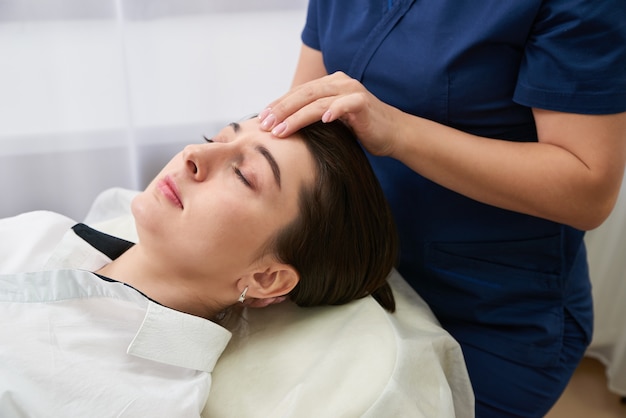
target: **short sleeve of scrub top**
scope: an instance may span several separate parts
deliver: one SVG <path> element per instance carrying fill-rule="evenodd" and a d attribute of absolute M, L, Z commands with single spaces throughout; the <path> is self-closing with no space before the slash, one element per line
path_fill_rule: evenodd
<path fill-rule="evenodd" d="M 610 114 L 626 110 L 626 61 L 623 54 L 626 43 L 626 1 L 620 0 L 596 1 L 569 0 L 543 2 L 537 14 L 533 30 L 529 37 L 521 65 L 514 100 L 527 106 L 567 112 L 593 114 Z"/>

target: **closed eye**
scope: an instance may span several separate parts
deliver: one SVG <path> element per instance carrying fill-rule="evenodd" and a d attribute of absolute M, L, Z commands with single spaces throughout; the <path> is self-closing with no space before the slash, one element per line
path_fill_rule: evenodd
<path fill-rule="evenodd" d="M 241 182 L 248 187 L 252 189 L 254 188 L 252 184 L 250 183 L 237 166 L 233 164 L 232 169 L 233 167 L 233 170 Z"/>
<path fill-rule="evenodd" d="M 211 138 L 207 138 L 207 137 L 203 135 L 203 137 L 207 143 L 212 143 L 215 141 Z"/>

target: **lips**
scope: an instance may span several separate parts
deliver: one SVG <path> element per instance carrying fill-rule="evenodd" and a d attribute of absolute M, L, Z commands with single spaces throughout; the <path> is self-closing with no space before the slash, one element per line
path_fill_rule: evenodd
<path fill-rule="evenodd" d="M 183 209 L 183 205 L 180 198 L 180 194 L 173 179 L 168 175 L 167 175 L 157 183 L 157 187 L 160 192 L 174 205 L 182 209 Z"/>

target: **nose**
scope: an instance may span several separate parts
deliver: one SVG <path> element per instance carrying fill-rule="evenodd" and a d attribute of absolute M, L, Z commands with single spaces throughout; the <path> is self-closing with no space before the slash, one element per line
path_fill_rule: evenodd
<path fill-rule="evenodd" d="M 206 146 L 199 144 L 194 144 L 192 145 L 188 145 L 183 149 L 182 156 L 187 171 L 192 177 L 198 181 L 202 181 L 207 175 L 207 159 L 208 159 Z"/>
<path fill-rule="evenodd" d="M 183 149 L 182 156 L 188 173 L 197 181 L 203 181 L 209 176 L 212 171 L 219 167 L 224 165 L 224 163 L 227 159 L 232 157 L 234 150 L 228 143 L 213 143 L 211 144 L 198 144 L 188 145 Z"/>

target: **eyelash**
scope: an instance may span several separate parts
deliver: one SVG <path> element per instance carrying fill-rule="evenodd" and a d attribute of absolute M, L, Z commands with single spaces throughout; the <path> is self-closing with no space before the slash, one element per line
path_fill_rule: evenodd
<path fill-rule="evenodd" d="M 206 136 L 203 136 L 204 140 L 208 143 L 212 143 L 215 141 L 211 138 L 207 138 Z"/>
<path fill-rule="evenodd" d="M 246 186 L 250 188 L 253 188 L 251 183 L 250 183 L 239 169 L 237 166 L 233 165 L 233 170 L 241 182 Z"/>

